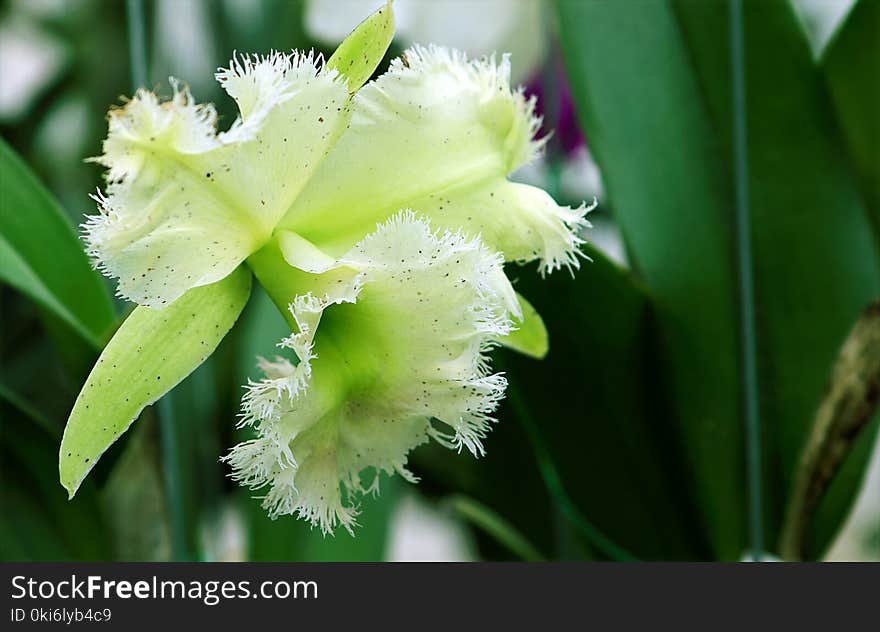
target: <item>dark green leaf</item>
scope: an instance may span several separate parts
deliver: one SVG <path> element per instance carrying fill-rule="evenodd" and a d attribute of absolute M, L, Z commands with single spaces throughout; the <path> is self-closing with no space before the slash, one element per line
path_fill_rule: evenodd
<path fill-rule="evenodd" d="M 75 504 L 69 503 L 63 490 L 58 484 L 55 472 L 58 438 L 55 434 L 28 420 L 5 400 L 0 401 L 0 508 L 0 559 L 7 561 L 65 561 L 107 560 L 111 555 L 110 539 L 94 487 L 91 483 L 83 486 L 80 500 Z"/>
<path fill-rule="evenodd" d="M 421 478 L 419 485 L 421 493 L 442 498 L 455 494 L 467 494 L 499 515 L 541 551 L 551 552 L 554 559 L 574 559 L 583 557 L 583 546 L 579 540 L 572 545 L 560 542 L 560 534 L 570 535 L 567 526 L 541 476 L 533 446 L 515 414 L 508 396 L 495 416 L 499 421 L 485 440 L 486 455 L 477 459 L 467 452 L 458 453 L 433 442 L 413 450 L 410 460 L 411 471 Z M 493 538 L 477 532 L 477 542 L 482 558 L 492 560 L 520 559 Z M 496 370 L 506 369 L 497 359 L 493 363 Z M 511 352 L 506 353 L 499 351 L 496 356 L 520 356 Z"/>
<path fill-rule="evenodd" d="M 507 353 L 502 367 L 508 372 L 512 412 L 536 434 L 564 487 L 564 493 L 580 514 L 614 543 L 640 558 L 696 558 L 706 555 L 698 530 L 690 519 L 681 475 L 675 468 L 680 455 L 662 404 L 657 368 L 653 360 L 650 304 L 646 295 L 629 274 L 597 252 L 590 249 L 591 262 L 583 264 L 574 279 L 564 274 L 554 274 L 543 280 L 524 270 L 517 287 L 544 317 L 550 336 L 550 351 L 542 362 Z"/>
<path fill-rule="evenodd" d="M 80 243 L 56 202 L 6 143 L 0 140 L 0 241 L 0 277 L 41 304 L 94 346 L 99 347 L 103 336 L 115 321 L 109 295 L 99 276 L 91 267 Z"/>
<path fill-rule="evenodd" d="M 737 331 L 737 293 L 732 242 L 732 123 L 727 2 L 643 2 L 635 12 L 631 4 L 589 0 L 560 2 L 566 59 L 582 121 L 636 264 L 656 301 L 661 347 L 662 373 L 683 441 L 685 463 L 715 554 L 733 560 L 745 549 L 745 489 Z M 880 289 L 877 264 L 863 206 L 841 156 L 821 79 L 788 4 L 776 1 L 746 3 L 745 35 L 748 141 L 759 347 L 768 542 L 774 543 L 790 479 L 836 350 L 858 313 Z M 843 516 L 838 512 L 825 518 L 837 525 Z M 588 38 L 575 28 L 589 23 Z"/>
<path fill-rule="evenodd" d="M 846 141 L 851 160 L 858 174 L 878 245 L 880 247 L 880 0 L 859 0 L 849 14 L 843 25 L 825 49 L 821 64 L 837 114 L 838 123 Z"/>
<path fill-rule="evenodd" d="M 491 536 L 523 561 L 546 561 L 544 555 L 539 551 L 520 533 L 501 516 L 485 505 L 467 496 L 459 494 L 447 499 L 449 506 L 462 517 Z"/>
<path fill-rule="evenodd" d="M 581 122 L 603 174 L 603 179 L 637 268 L 644 277 L 656 302 L 661 360 L 656 379 L 668 391 L 672 417 L 683 440 L 682 455 L 694 497 L 701 508 L 705 532 L 718 555 L 728 559 L 738 558 L 745 546 L 743 454 L 738 399 L 735 285 L 732 262 L 732 217 L 708 118 L 686 46 L 673 13 L 666 1 L 634 3 L 563 0 L 559 5 L 561 31 L 566 64 Z M 602 304 L 593 304 L 601 314 Z"/>
<path fill-rule="evenodd" d="M 158 450 L 155 417 L 151 416 L 134 429 L 100 494 L 101 505 L 104 510 L 108 527 L 113 536 L 114 551 L 117 559 L 128 561 L 168 561 L 172 554 L 171 537 Z"/>
<path fill-rule="evenodd" d="M 872 240 L 866 210 L 842 148 L 824 84 L 805 37 L 789 4 L 780 0 L 745 3 L 745 46 L 750 182 L 761 389 L 761 414 L 765 428 L 765 478 L 768 546 L 775 547 L 785 504 L 807 437 L 840 346 L 863 309 L 880 294 L 880 262 Z M 720 143 L 730 138 L 729 91 L 724 54 L 716 44 L 728 29 L 726 6 L 683 0 L 676 5 Z M 830 493 L 844 495 L 839 500 L 831 496 L 817 517 L 817 530 L 829 538 L 840 524 L 859 486 L 835 487 Z M 870 441 L 870 433 L 862 434 L 852 455 L 858 459 L 857 472 L 867 465 L 858 445 Z M 828 544 L 827 539 L 810 553 L 816 557 Z M 722 153 L 723 165 L 728 170 L 728 152 Z"/>

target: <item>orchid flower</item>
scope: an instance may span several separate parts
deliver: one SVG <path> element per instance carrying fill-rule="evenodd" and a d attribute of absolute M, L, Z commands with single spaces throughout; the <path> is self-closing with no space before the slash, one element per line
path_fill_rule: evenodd
<path fill-rule="evenodd" d="M 546 350 L 546 333 L 536 312 L 514 291 L 502 268 L 506 261 L 538 261 L 541 273 L 577 265 L 586 208 L 560 208 L 544 190 L 508 181 L 506 175 L 541 151 L 533 102 L 509 85 L 509 58 L 468 60 L 463 54 L 439 47 L 412 47 L 381 77 L 361 88 L 386 50 L 393 29 L 388 6 L 360 25 L 327 62 L 303 53 L 236 58 L 216 77 L 239 106 L 240 116 L 227 131 L 217 132 L 215 109 L 195 102 L 185 87 L 173 81 L 174 96 L 165 103 L 143 89 L 121 109 L 112 111 L 103 155 L 95 160 L 107 168 L 107 191 L 96 196 L 100 212 L 85 223 L 85 242 L 98 267 L 116 280 L 119 294 L 139 305 L 106 347 L 75 404 L 61 445 L 60 477 L 72 495 L 100 455 L 140 413 L 206 359 L 232 325 L 246 302 L 253 274 L 291 324 L 291 335 L 279 343 L 296 357 L 259 360 L 265 378 L 246 386 L 240 425 L 252 427 L 257 436 L 233 448 L 225 458 L 236 480 L 264 492 L 263 504 L 271 517 L 294 513 L 326 532 L 354 526 L 359 494 L 378 490 L 380 472 L 417 480 L 405 467 L 410 450 L 430 439 L 478 455 L 506 381 L 492 372 L 485 352 L 499 342 L 539 358 Z"/>

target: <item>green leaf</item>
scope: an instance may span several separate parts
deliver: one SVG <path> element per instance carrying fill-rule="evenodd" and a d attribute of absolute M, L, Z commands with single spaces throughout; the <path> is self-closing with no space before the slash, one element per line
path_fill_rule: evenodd
<path fill-rule="evenodd" d="M 878 246 L 880 246 L 880 149 L 880 89 L 877 82 L 880 77 L 880 38 L 877 33 L 880 22 L 880 0 L 859 0 L 823 53 L 821 65 L 837 115 L 839 125 L 848 146 L 850 157 L 858 175 Z"/>
<path fill-rule="evenodd" d="M 549 557 L 571 559 L 581 556 L 581 551 L 561 550 L 558 536 L 568 527 L 559 517 L 554 501 L 541 477 L 536 461 L 534 447 L 513 412 L 508 395 L 495 417 L 499 420 L 485 440 L 486 456 L 475 458 L 467 453 L 459 453 L 432 442 L 413 451 L 410 459 L 411 471 L 421 479 L 419 486 L 421 492 L 442 495 L 464 494 L 490 507 L 541 551 L 553 552 Z M 506 546 L 499 544 L 494 538 L 477 537 L 480 553 L 484 559 L 497 560 L 516 559 Z M 493 362 L 495 370 L 505 371 L 499 356 L 514 355 L 498 351 Z M 534 370 L 536 362 L 531 358 L 518 357 Z M 516 484 L 510 484 L 513 476 Z"/>
<path fill-rule="evenodd" d="M 638 5 L 587 0 L 559 3 L 565 57 L 580 117 L 635 263 L 656 302 L 660 359 L 659 379 L 663 380 L 693 495 L 715 555 L 736 560 L 746 547 L 746 509 L 737 309 L 738 296 L 733 255 L 732 123 L 729 46 L 728 5 L 724 2 L 652 2 Z M 836 349 L 859 312 L 878 291 L 878 266 L 863 208 L 852 178 L 841 157 L 820 76 L 787 2 L 745 2 L 745 53 L 751 214 L 758 323 L 760 410 L 764 425 L 764 476 L 767 542 L 775 542 L 785 496 Z M 837 525 L 843 516 L 838 511 L 826 517 Z M 576 28 L 583 24 L 591 25 L 588 38 Z"/>
<path fill-rule="evenodd" d="M 569 504 L 580 516 L 566 515 L 573 523 L 589 523 L 619 547 L 642 559 L 695 559 L 706 555 L 700 532 L 690 515 L 681 472 L 676 469 L 681 457 L 664 407 L 653 350 L 652 313 L 648 297 L 632 276 L 595 250 L 588 251 L 592 261 L 583 264 L 574 279 L 564 274 L 554 274 L 545 279 L 523 272 L 517 287 L 543 315 L 553 344 L 542 363 L 507 353 L 498 367 L 508 373 L 510 406 L 505 408 L 527 428 L 540 461 L 546 458 L 551 463 L 540 466 L 547 485 L 564 509 Z M 592 540 L 590 546 L 608 556 L 613 554 Z M 514 420 L 500 416 L 502 424 Z M 491 435 L 487 447 L 492 454 Z"/>
<path fill-rule="evenodd" d="M 765 427 L 765 477 L 768 546 L 776 546 L 787 496 L 791 492 L 798 464 L 840 346 L 863 309 L 880 294 L 880 262 L 856 179 L 844 154 L 838 128 L 828 108 L 828 92 L 789 2 L 745 2 L 745 55 L 751 204 L 758 327 L 761 414 Z M 728 30 L 726 6 L 682 1 L 676 5 L 719 139 L 730 139 L 729 82 L 724 79 L 725 56 L 716 44 Z M 847 486 L 831 487 L 813 525 L 824 536 L 825 541 L 815 541 L 809 557 L 819 556 L 845 517 L 858 489 L 857 479 Z M 852 447 L 853 464 L 844 471 L 863 471 L 867 461 L 861 446 L 871 441 L 870 433 L 863 433 Z M 729 170 L 728 152 L 723 153 L 721 167 Z"/>
<path fill-rule="evenodd" d="M 36 274 L 6 239 L 0 234 L 0 279 L 27 295 L 62 320 L 84 339 L 94 347 L 99 348 L 100 344 L 94 334 L 53 295 Z"/>
<path fill-rule="evenodd" d="M 536 359 L 541 359 L 545 357 L 549 348 L 548 334 L 544 323 L 540 315 L 535 309 L 524 297 L 517 293 L 517 297 L 523 316 L 523 320 L 515 323 L 516 329 L 507 336 L 501 339 L 501 343 L 506 347 Z"/>
<path fill-rule="evenodd" d="M 44 430 L 48 435 L 58 435 L 58 430 L 41 412 L 2 382 L 0 382 L 0 401 L 2 401 L 14 409 L 21 415 L 29 419 Z"/>
<path fill-rule="evenodd" d="M 7 561 L 92 561 L 112 559 L 109 535 L 93 484 L 84 485 L 79 503 L 69 504 L 55 479 L 54 466 L 57 453 L 57 434 L 25 418 L 23 414 L 9 405 L 5 397 L 0 400 L 0 508 L 0 559 Z"/>
<path fill-rule="evenodd" d="M 381 61 L 393 38 L 395 27 L 393 13 L 391 8 L 392 0 L 388 0 L 384 7 L 376 11 L 355 28 L 352 32 L 338 47 L 326 64 L 327 69 L 335 69 L 348 78 L 349 91 L 355 92 L 369 79 Z"/>
<path fill-rule="evenodd" d="M 735 286 L 730 256 L 732 216 L 727 205 L 710 136 L 710 127 L 689 55 L 667 1 L 641 3 L 635 12 L 632 4 L 588 1 L 560 1 L 559 12 L 565 59 L 581 124 L 601 169 L 606 188 L 636 265 L 657 300 L 661 362 L 657 377 L 668 388 L 673 417 L 684 440 L 683 454 L 693 487 L 691 491 L 703 512 L 704 528 L 718 555 L 737 560 L 745 545 L 742 442 L 738 400 Z M 589 24 L 588 36 L 579 29 Z"/>
<path fill-rule="evenodd" d="M 72 497 L 84 478 L 104 451 L 127 429 L 145 407 L 153 403 L 187 376 L 211 354 L 235 322 L 248 299 L 251 279 L 245 268 L 239 268 L 228 277 L 214 284 L 193 289 L 164 309 L 136 308 L 116 333 L 99 358 L 74 405 L 63 436 L 59 457 L 60 481 Z"/>
<path fill-rule="evenodd" d="M 57 203 L 7 144 L 0 139 L 0 198 L 2 205 L 0 216 L 0 278 L 29 296 L 67 324 L 93 346 L 99 348 L 102 337 L 114 323 L 113 307 L 106 289 L 99 275 L 91 268 L 82 246 L 69 225 Z"/>

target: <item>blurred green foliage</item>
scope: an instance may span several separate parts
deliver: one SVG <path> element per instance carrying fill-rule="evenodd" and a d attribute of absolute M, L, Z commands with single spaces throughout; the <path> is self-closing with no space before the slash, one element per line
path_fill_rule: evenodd
<path fill-rule="evenodd" d="M 431 445 L 414 452 L 413 468 L 423 479 L 415 491 L 474 525 L 480 555 L 487 559 L 737 559 L 749 548 L 735 257 L 728 2 L 561 0 L 548 6 L 559 20 L 558 42 L 582 128 L 601 169 L 614 220 L 622 231 L 631 269 L 621 268 L 595 249 L 574 279 L 560 273 L 541 281 L 530 268 L 511 276 L 545 319 L 550 336 L 550 354 L 542 362 L 499 350 L 494 360 L 511 382 L 485 457 L 477 461 Z M 289 329 L 264 292 L 255 290 L 234 329 L 212 356 L 157 405 L 103 459 L 72 503 L 57 481 L 57 453 L 64 421 L 99 349 L 126 315 L 128 307 L 112 302 L 110 285 L 89 267 L 73 228 L 92 207 L 86 195 L 100 185 L 99 169 L 81 160 L 100 153 L 106 108 L 131 90 L 124 3 L 82 0 L 55 12 L 28 11 L 21 2 L 4 5 L 0 17 L 30 20 L 63 44 L 65 62 L 21 118 L 1 121 L 0 172 L 0 321 L 0 559 L 134 559 L 376 560 L 386 555 L 391 521 L 406 485 L 385 478 L 380 497 L 363 501 L 364 520 L 355 540 L 344 532 L 327 539 L 295 519 L 269 521 L 256 501 L 229 481 L 217 457 L 245 433 L 233 428 L 242 385 L 256 376 L 254 357 L 278 354 L 275 344 Z M 877 49 L 877 0 L 860 0 L 817 62 L 785 0 L 745 1 L 748 138 L 763 442 L 764 535 L 772 551 L 801 449 L 838 347 L 861 309 L 880 293 L 877 142 Z M 232 52 L 321 47 L 304 32 L 303 1 L 267 0 L 253 4 L 215 1 L 186 3 L 201 27 L 191 33 L 197 55 L 180 48 L 180 34 L 147 28 L 151 84 L 167 92 L 166 75 L 225 64 Z M 819 558 L 841 525 L 862 477 L 878 421 L 861 435 L 828 492 L 813 525 L 810 555 Z M 192 84 L 197 100 L 214 101 L 227 125 L 235 112 L 214 81 Z M 147 2 L 147 25 L 168 24 L 168 4 Z"/>

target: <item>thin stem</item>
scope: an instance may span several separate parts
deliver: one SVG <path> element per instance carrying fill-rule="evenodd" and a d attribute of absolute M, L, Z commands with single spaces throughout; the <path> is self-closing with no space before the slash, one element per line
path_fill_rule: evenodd
<path fill-rule="evenodd" d="M 525 561 L 546 561 L 546 559 L 534 545 L 518 530 L 502 517 L 488 507 L 472 498 L 462 495 L 454 495 L 447 500 L 452 509 L 487 533 L 521 559 Z"/>
<path fill-rule="evenodd" d="M 180 439 L 177 433 L 175 414 L 174 397 L 173 391 L 165 394 L 158 402 L 158 415 L 165 495 L 168 507 L 172 554 L 173 559 L 177 561 L 186 561 L 194 559 L 189 547 L 187 518 L 183 495 L 184 478 L 179 447 Z"/>
<path fill-rule="evenodd" d="M 144 5 L 143 0 L 126 0 L 126 7 L 129 43 L 130 67 L 133 91 L 141 87 L 146 87 L 148 79 Z"/>
<path fill-rule="evenodd" d="M 531 416 L 515 388 L 508 387 L 507 398 L 517 417 L 525 429 L 537 460 L 540 472 L 548 489 L 566 518 L 589 542 L 594 548 L 614 561 L 635 561 L 639 559 L 615 543 L 585 517 L 569 498 L 554 464 L 550 458 Z"/>
<path fill-rule="evenodd" d="M 43 414 L 27 401 L 9 388 L 4 384 L 0 382 L 0 400 L 6 401 L 10 405 L 29 418 L 55 439 L 60 440 L 61 436 L 59 429 L 46 418 Z"/>
<path fill-rule="evenodd" d="M 730 42 L 731 50 L 734 151 L 735 198 L 736 208 L 736 245 L 739 288 L 741 369 L 743 388 L 743 410 L 745 418 L 745 442 L 748 494 L 749 540 L 750 553 L 753 560 L 760 560 L 763 549 L 763 535 L 760 422 L 755 309 L 748 180 L 748 150 L 747 139 L 744 30 L 742 0 L 730 0 Z"/>
<path fill-rule="evenodd" d="M 550 135 L 546 145 L 545 153 L 547 168 L 547 174 L 545 188 L 554 199 L 558 199 L 561 192 L 561 171 L 565 159 L 564 152 L 559 137 L 554 135 L 561 114 L 559 66 L 560 62 L 559 54 L 552 36 L 553 26 L 554 7 L 549 2 L 543 9 L 541 17 L 543 35 L 548 52 L 545 59 L 541 75 L 541 103 L 539 104 L 543 114 L 544 124 L 544 131 Z"/>

